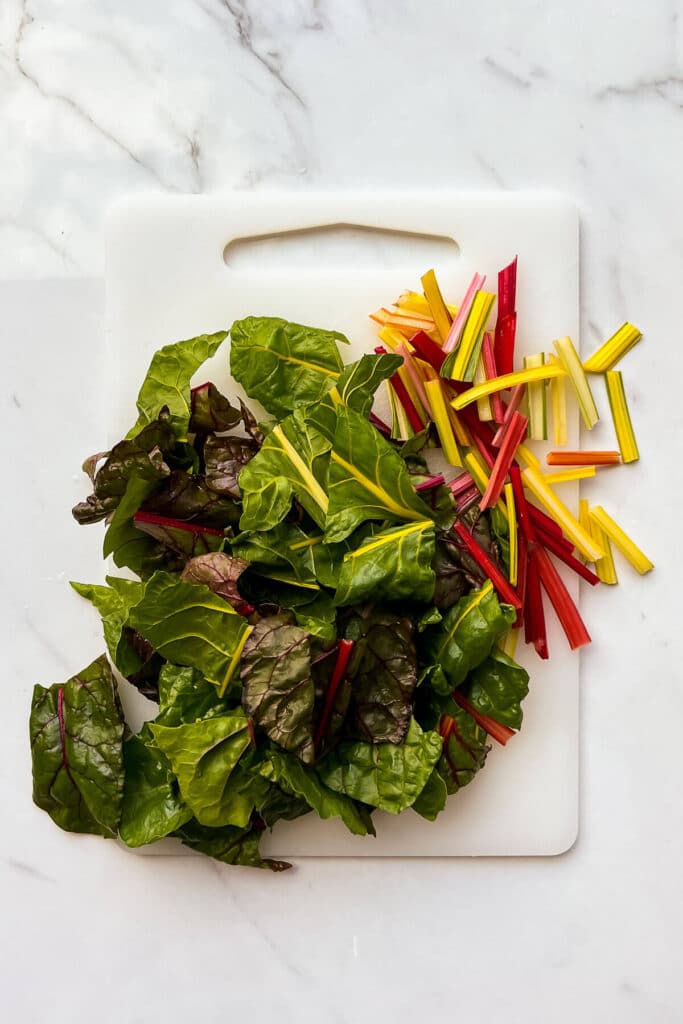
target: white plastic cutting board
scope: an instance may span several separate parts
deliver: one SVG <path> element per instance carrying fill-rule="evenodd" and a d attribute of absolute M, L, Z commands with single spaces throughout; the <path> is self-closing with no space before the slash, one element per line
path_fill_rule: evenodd
<path fill-rule="evenodd" d="M 456 302 L 477 270 L 487 274 L 488 287 L 495 291 L 497 271 L 518 254 L 518 355 L 550 349 L 554 338 L 565 335 L 578 339 L 578 218 L 575 206 L 559 196 L 535 194 L 429 193 L 420 194 L 242 193 L 212 197 L 137 197 L 115 207 L 108 219 L 106 241 L 107 331 L 117 402 L 107 419 L 113 441 L 130 425 L 137 389 L 155 349 L 169 342 L 229 327 L 233 320 L 248 315 L 275 315 L 343 332 L 351 341 L 347 362 L 372 349 L 376 337 L 367 312 L 393 301 L 405 288 L 418 288 L 424 265 L 384 266 L 379 256 L 368 259 L 365 248 L 357 264 L 315 265 L 302 274 L 296 267 L 268 263 L 267 269 L 229 270 L 222 255 L 232 240 L 331 225 L 355 225 L 453 238 L 459 246 L 459 259 L 436 271 L 446 296 Z M 548 855 L 564 852 L 576 839 L 578 818 L 578 730 L 579 662 L 549 614 L 551 659 L 543 664 L 520 645 L 520 658 L 531 673 L 530 695 L 525 702 L 523 731 L 505 747 L 491 750 L 486 768 L 453 799 L 435 823 L 427 823 L 412 812 L 376 815 L 377 839 L 350 836 L 338 821 L 321 822 L 313 816 L 277 826 L 262 846 L 268 853 L 286 856 L 327 855 L 355 856 Z M 240 391 L 229 381 L 227 344 L 201 378 L 214 380 L 230 397 Z M 564 498 L 576 502 L 576 485 L 565 485 Z M 578 425 L 570 422 L 570 444 L 578 443 Z M 576 595 L 575 579 L 566 580 Z"/>

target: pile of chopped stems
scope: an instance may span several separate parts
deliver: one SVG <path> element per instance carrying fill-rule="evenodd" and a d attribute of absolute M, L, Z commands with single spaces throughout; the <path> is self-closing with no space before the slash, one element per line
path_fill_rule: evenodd
<path fill-rule="evenodd" d="M 391 436 L 404 441 L 425 430 L 431 430 L 454 474 L 448 483 L 460 514 L 477 505 L 482 509 L 497 509 L 506 520 L 508 540 L 507 576 L 494 564 L 462 522 L 455 522 L 453 534 L 490 579 L 500 599 L 517 609 L 515 628 L 501 645 L 512 655 L 520 630 L 542 659 L 549 657 L 544 592 L 573 650 L 590 643 L 590 635 L 557 567 L 562 563 L 590 585 L 617 583 L 613 546 L 642 575 L 654 566 L 604 507 L 582 500 L 574 513 L 555 489 L 562 484 L 593 477 L 609 468 L 640 459 L 620 370 L 614 368 L 643 335 L 633 324 L 625 323 L 583 363 L 570 337 L 554 339 L 551 351 L 526 356 L 515 369 L 517 257 L 498 273 L 497 293 L 485 291 L 486 276 L 475 273 L 459 306 L 446 302 L 432 269 L 422 276 L 422 292 L 405 291 L 393 306 L 383 307 L 370 315 L 379 326 L 380 352 L 390 351 L 403 357 L 403 364 L 387 384 L 392 414 Z M 568 449 L 567 402 L 575 401 L 585 428 L 591 431 L 599 417 L 592 389 L 597 378 L 604 379 L 617 442 L 614 451 Z M 547 473 L 527 441 L 550 441 L 555 447 L 546 454 Z"/>

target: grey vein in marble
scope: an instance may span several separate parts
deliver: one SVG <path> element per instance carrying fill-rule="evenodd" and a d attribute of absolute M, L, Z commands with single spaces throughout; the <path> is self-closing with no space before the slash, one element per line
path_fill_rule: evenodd
<path fill-rule="evenodd" d="M 228 12 L 235 27 L 240 45 L 261 65 L 292 98 L 300 107 L 305 109 L 306 104 L 301 96 L 281 72 L 281 61 L 279 52 L 274 50 L 263 52 L 255 45 L 253 37 L 254 29 L 254 22 L 246 4 L 245 0 L 219 0 L 220 6 Z M 208 4 L 199 4 L 208 16 L 216 20 L 220 20 L 211 8 L 212 0 L 208 0 Z"/>
<path fill-rule="evenodd" d="M 482 62 L 483 66 L 504 81 L 521 89 L 529 89 L 532 85 L 531 81 L 527 78 L 523 77 L 514 71 L 500 63 L 491 56 L 486 56 Z"/>
<path fill-rule="evenodd" d="M 628 84 L 618 85 L 609 85 L 599 90 L 595 95 L 596 100 L 603 100 L 613 97 L 627 98 L 641 96 L 646 97 L 654 95 L 679 110 L 683 110 L 683 75 L 672 74 L 667 76 L 640 79 Z"/>

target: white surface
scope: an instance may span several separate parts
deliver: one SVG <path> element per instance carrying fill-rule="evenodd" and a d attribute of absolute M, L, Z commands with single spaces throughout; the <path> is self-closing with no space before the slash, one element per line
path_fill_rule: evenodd
<path fill-rule="evenodd" d="M 3 945 L 0 969 L 4 1015 L 18 1024 L 181 1024 L 195 1019 L 214 1024 L 236 1014 L 283 1024 L 445 1021 L 457 1014 L 500 1024 L 571 1024 L 616 1019 L 622 1024 L 679 1024 L 683 1011 L 680 973 L 683 821 L 680 790 L 683 635 L 680 624 L 681 387 L 683 356 L 678 298 L 683 267 L 679 164 L 683 158 L 681 95 L 683 24 L 678 0 L 573 3 L 485 0 L 475 5 L 419 0 L 302 0 L 277 5 L 250 0 L 175 2 L 7 0 L 0 6 L 0 270 L 5 277 L 100 273 L 103 265 L 102 218 L 106 204 L 130 189 L 212 190 L 230 187 L 556 187 L 576 197 L 582 213 L 582 340 L 587 351 L 628 316 L 648 333 L 624 364 L 642 455 L 641 464 L 606 475 L 589 492 L 617 512 L 658 566 L 642 581 L 621 564 L 622 586 L 584 594 L 582 607 L 596 640 L 581 661 L 581 826 L 578 844 L 563 857 L 546 859 L 312 860 L 278 878 L 214 865 L 198 858 L 133 858 L 109 843 L 67 837 L 31 805 L 26 723 L 32 685 L 62 678 L 101 648 L 98 625 L 55 577 L 66 562 L 82 577 L 98 554 L 99 531 L 76 528 L 66 510 L 83 489 L 79 466 L 102 420 L 99 353 L 88 343 L 98 304 L 85 306 L 68 355 L 51 348 L 51 307 L 25 308 L 22 334 L 2 337 L 0 403 L 11 483 L 3 476 L 0 640 L 4 666 L 0 756 L 0 887 Z M 47 458 L 43 440 L 59 426 L 59 453 Z M 268 62 L 296 90 L 300 104 L 267 68 Z"/>
<path fill-rule="evenodd" d="M 420 274 L 431 265 L 415 265 L 407 249 L 403 264 L 388 266 L 382 253 L 361 249 L 354 264 L 331 266 L 320 249 L 317 265 L 302 271 L 290 262 L 258 261 L 248 270 L 229 270 L 222 255 L 233 240 L 336 224 L 355 225 L 453 238 L 459 249 L 458 257 L 435 270 L 447 299 L 459 302 L 476 270 L 487 274 L 489 289 L 497 290 L 497 271 L 518 254 L 518 356 L 551 348 L 553 337 L 578 336 L 578 224 L 575 206 L 560 196 L 463 194 L 441 192 L 424 194 L 307 194 L 235 195 L 231 197 L 138 198 L 118 205 L 106 222 L 107 328 L 112 361 L 117 366 L 113 441 L 128 430 L 138 389 L 155 348 L 172 341 L 229 327 L 233 320 L 248 315 L 274 315 L 343 332 L 352 343 L 340 353 L 346 363 L 354 360 L 377 344 L 376 330 L 367 313 L 394 300 L 406 288 L 420 288 Z M 338 819 L 323 823 L 310 817 L 278 824 L 264 842 L 264 849 L 277 856 L 343 855 L 348 856 L 558 854 L 575 841 L 578 823 L 578 657 L 571 654 L 558 628 L 550 634 L 552 660 L 544 663 L 520 646 L 520 654 L 532 677 L 522 736 L 503 750 L 492 750 L 486 769 L 450 803 L 435 824 L 426 824 L 411 812 L 397 816 L 377 814 L 377 839 L 368 840 L 350 835 Z M 229 377 L 227 342 L 208 368 L 200 370 L 196 381 L 211 379 L 228 395 L 245 395 Z M 570 417 L 574 443 L 579 439 L 576 414 Z M 567 497 L 576 503 L 577 487 L 569 487 Z M 113 428 L 103 420 L 102 433 Z M 576 580 L 567 581 L 576 594 Z"/>

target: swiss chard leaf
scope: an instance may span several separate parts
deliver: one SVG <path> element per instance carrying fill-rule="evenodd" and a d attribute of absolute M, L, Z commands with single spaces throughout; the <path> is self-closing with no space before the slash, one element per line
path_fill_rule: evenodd
<path fill-rule="evenodd" d="M 145 697 L 154 702 L 158 702 L 158 679 L 159 673 L 164 663 L 164 659 L 156 652 L 151 644 L 136 631 L 128 626 L 124 626 L 122 633 L 124 640 L 139 661 L 139 668 L 126 676 L 127 680 Z"/>
<path fill-rule="evenodd" d="M 334 385 L 343 367 L 338 350 L 338 343 L 348 343 L 346 338 L 340 333 L 302 325 L 273 317 L 250 317 L 234 322 L 231 328 L 230 366 L 232 375 L 244 388 L 249 396 L 258 400 L 266 411 L 280 420 L 299 405 L 316 402 Z"/>
<path fill-rule="evenodd" d="M 455 793 L 464 786 L 470 783 L 476 774 L 484 765 L 490 747 L 487 743 L 487 734 L 476 722 L 469 713 L 454 704 L 449 711 L 451 726 L 447 741 L 443 745 L 443 753 L 439 763 L 439 773 L 445 781 L 449 795 Z"/>
<path fill-rule="evenodd" d="M 347 671 L 351 684 L 350 708 L 347 716 L 346 729 L 352 736 L 375 743 L 386 742 L 401 744 L 405 738 L 411 719 L 413 697 L 417 683 L 417 656 L 414 639 L 414 626 L 410 618 L 379 609 L 366 609 L 346 622 L 346 638 L 354 640 L 354 647 Z"/>
<path fill-rule="evenodd" d="M 239 761 L 250 743 L 248 723 L 243 711 L 237 709 L 227 714 L 171 728 L 154 723 L 149 726 L 154 742 L 167 758 L 178 781 L 182 798 L 201 824 L 213 827 L 228 825 L 244 828 L 248 823 L 256 803 L 268 791 L 261 778 L 237 767 Z"/>
<path fill-rule="evenodd" d="M 369 599 L 375 602 L 409 600 L 424 603 L 431 602 L 434 593 L 435 577 L 432 564 L 434 558 L 435 540 L 433 525 L 426 521 L 379 532 L 359 547 L 345 555 L 341 567 L 335 599 L 337 606 L 359 604 Z"/>
<path fill-rule="evenodd" d="M 126 437 L 135 437 L 158 416 L 161 409 L 166 406 L 170 412 L 171 424 L 178 440 L 185 440 L 188 434 L 191 411 L 191 399 L 190 382 L 193 375 L 206 360 L 215 354 L 228 332 L 219 332 L 212 335 L 203 335 L 165 346 L 155 352 L 137 398 L 138 420 Z"/>
<path fill-rule="evenodd" d="M 228 827 L 217 829 L 203 827 L 193 819 L 175 833 L 188 848 L 211 857 L 225 864 L 269 869 L 277 873 L 290 868 L 291 864 L 283 861 L 260 857 L 259 846 L 262 832 L 255 829 L 240 829 Z"/>
<path fill-rule="evenodd" d="M 134 523 L 134 516 L 143 502 L 154 490 L 158 485 L 158 481 L 149 480 L 133 475 L 128 482 L 125 493 L 114 514 L 105 535 L 103 545 L 103 557 L 113 556 L 115 564 L 120 567 L 128 567 L 145 579 L 157 569 L 163 567 L 177 568 L 176 556 L 170 556 L 169 552 L 158 541 L 137 529 Z"/>
<path fill-rule="evenodd" d="M 325 525 L 326 540 L 330 542 L 342 541 L 365 520 L 422 521 L 430 519 L 428 508 L 416 494 L 404 462 L 394 449 L 364 417 L 346 406 L 338 406 L 334 446 L 330 454 L 328 474 L 329 505 Z"/>
<path fill-rule="evenodd" d="M 430 775 L 423 789 L 413 804 L 411 808 L 426 820 L 435 821 L 438 815 L 445 807 L 448 795 L 447 785 L 440 773 L 437 766 Z"/>
<path fill-rule="evenodd" d="M 229 711 L 229 704 L 224 700 L 219 698 L 215 686 L 205 680 L 196 669 L 165 663 L 159 674 L 159 712 L 154 723 L 171 728 L 224 714 Z"/>
<path fill-rule="evenodd" d="M 33 799 L 63 830 L 96 834 L 109 837 L 116 834 L 120 818 L 124 783 L 122 744 L 124 727 L 114 680 L 106 656 L 102 655 L 81 672 L 64 683 L 46 688 L 38 685 L 34 688 L 30 720 L 30 737 L 33 773 Z"/>
<path fill-rule="evenodd" d="M 488 658 L 469 674 L 462 689 L 470 704 L 479 712 L 510 728 L 517 730 L 521 727 L 522 721 L 521 703 L 528 694 L 529 676 L 525 669 L 495 646 Z"/>
<path fill-rule="evenodd" d="M 487 577 L 483 571 L 452 532 L 438 531 L 434 564 L 436 582 L 434 601 L 438 608 L 445 610 L 455 603 L 471 589 L 485 584 Z M 497 558 L 496 548 L 491 536 L 489 517 L 487 513 L 481 513 L 477 506 L 459 518 L 468 528 L 481 548 L 496 562 Z"/>
<path fill-rule="evenodd" d="M 155 540 L 178 559 L 181 564 L 187 560 L 219 550 L 224 540 L 224 534 L 217 529 L 138 510 L 133 517 L 133 524 L 136 529 Z"/>
<path fill-rule="evenodd" d="M 240 510 L 236 502 L 211 491 L 200 476 L 188 474 L 182 471 L 174 471 L 144 502 L 141 507 L 142 511 L 171 519 L 214 529 L 223 530 L 239 522 Z"/>
<path fill-rule="evenodd" d="M 311 673 L 310 636 L 300 628 L 290 624 L 285 616 L 273 616 L 259 621 L 245 642 L 241 660 L 242 700 L 244 709 L 272 740 L 284 749 L 296 753 L 302 761 L 309 763 L 314 759 L 313 722 L 315 689 Z"/>
<path fill-rule="evenodd" d="M 144 636 L 162 656 L 173 663 L 197 668 L 207 680 L 215 685 L 222 697 L 237 676 L 240 654 L 250 628 L 242 616 L 238 615 L 230 605 L 205 586 L 184 582 L 165 572 L 156 572 L 148 582 L 143 599 L 131 609 L 129 620 L 131 626 Z"/>
<path fill-rule="evenodd" d="M 149 423 L 134 439 L 120 441 L 109 453 L 101 453 L 84 463 L 84 470 L 93 476 L 93 492 L 84 502 L 74 506 L 73 515 L 80 524 L 92 523 L 104 518 L 115 510 L 124 494 L 128 482 L 132 476 L 150 480 L 161 480 L 169 471 L 163 457 L 171 450 L 176 440 L 170 422 L 168 411 L 164 409 L 155 420 Z M 104 456 L 105 460 L 99 471 L 93 472 L 97 462 Z"/>
<path fill-rule="evenodd" d="M 381 383 L 391 377 L 403 363 L 402 357 L 390 354 L 364 354 L 359 360 L 345 367 L 337 382 L 336 388 L 339 396 L 346 405 L 367 418 L 371 410 L 374 395 Z"/>
<path fill-rule="evenodd" d="M 311 422 L 333 443 L 336 426 L 336 406 L 344 403 L 367 419 L 371 410 L 375 392 L 382 382 L 392 376 L 402 363 L 402 357 L 386 354 L 379 355 L 365 354 L 357 361 L 345 367 L 338 379 L 334 388 L 314 407 L 310 409 Z"/>
<path fill-rule="evenodd" d="M 413 718 L 403 744 L 384 743 L 378 744 L 350 741 L 341 743 L 319 763 L 317 770 L 325 785 L 356 800 L 395 814 L 412 805 L 424 788 L 441 755 L 442 739 L 437 732 L 424 732 Z"/>
<path fill-rule="evenodd" d="M 516 617 L 515 610 L 510 606 L 499 602 L 490 580 L 484 586 L 464 597 L 448 610 L 438 628 L 429 628 L 423 635 L 427 658 L 442 669 L 444 686 L 438 684 L 436 676 L 432 677 L 432 686 L 438 692 L 446 692 L 464 681 L 468 673 L 487 658 L 498 639 L 511 629 Z"/>
<path fill-rule="evenodd" d="M 118 670 L 126 677 L 139 671 L 142 666 L 142 660 L 131 644 L 124 630 L 127 623 L 130 608 L 140 600 L 144 592 L 144 584 L 135 581 L 117 580 L 116 587 L 72 582 L 71 586 L 78 594 L 91 602 L 100 614 L 102 621 L 104 637 L 110 655 Z"/>
<path fill-rule="evenodd" d="M 145 727 L 140 735 L 130 736 L 123 745 L 125 780 L 123 802 L 119 833 L 123 842 L 130 847 L 136 848 L 156 841 L 168 835 L 190 820 L 192 812 L 181 799 L 177 782 L 172 774 L 168 761 L 150 742 L 149 727 Z"/>
<path fill-rule="evenodd" d="M 262 775 L 285 791 L 303 800 L 324 820 L 338 816 L 354 835 L 376 834 L 367 808 L 359 805 L 344 795 L 333 791 L 324 784 L 314 769 L 308 768 L 294 757 L 278 750 L 271 750 L 259 768 Z"/>
<path fill-rule="evenodd" d="M 244 588 L 252 604 L 256 606 L 262 615 L 269 616 L 290 612 L 297 625 L 313 636 L 322 647 L 330 647 L 336 639 L 336 611 L 331 595 L 316 586 L 295 586 L 279 582 L 269 578 L 247 572 L 244 578 Z"/>
<path fill-rule="evenodd" d="M 187 562 L 181 575 L 181 581 L 208 586 L 213 592 L 225 600 L 241 615 L 249 614 L 252 608 L 239 592 L 239 578 L 248 567 L 248 562 L 240 558 L 221 552 L 214 552 L 197 556 Z"/>
<path fill-rule="evenodd" d="M 203 450 L 206 486 L 213 492 L 239 500 L 241 496 L 238 480 L 243 469 L 259 450 L 259 446 L 254 439 L 231 436 L 219 436 L 210 435 L 205 440 Z"/>
<path fill-rule="evenodd" d="M 265 825 L 271 829 L 278 820 L 294 820 L 311 812 L 312 808 L 305 800 L 285 792 L 278 785 L 270 784 L 265 800 L 257 807 L 258 813 Z"/>
<path fill-rule="evenodd" d="M 308 584 L 317 587 L 316 575 L 311 542 L 304 530 L 292 523 L 283 522 L 268 530 L 241 533 L 230 545 L 233 553 L 250 565 L 252 570 L 273 580 L 294 585 Z"/>
<path fill-rule="evenodd" d="M 260 451 L 249 461 L 240 474 L 239 481 L 243 502 L 243 513 L 239 524 L 243 531 L 271 529 L 283 520 L 289 511 L 293 498 L 297 499 L 319 527 L 323 528 L 328 508 L 328 499 L 325 487 L 330 442 L 309 422 L 305 410 L 299 409 L 278 424 L 267 436 Z"/>
<path fill-rule="evenodd" d="M 211 381 L 191 389 L 191 413 L 189 423 L 189 431 L 194 434 L 204 435 L 216 432 L 228 431 L 235 427 L 242 419 L 240 410 L 232 406 Z"/>

